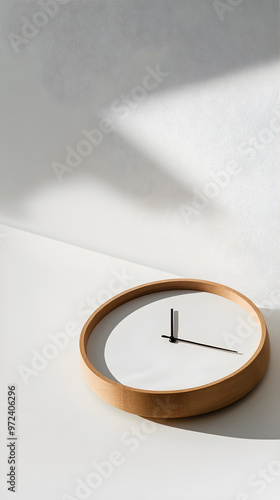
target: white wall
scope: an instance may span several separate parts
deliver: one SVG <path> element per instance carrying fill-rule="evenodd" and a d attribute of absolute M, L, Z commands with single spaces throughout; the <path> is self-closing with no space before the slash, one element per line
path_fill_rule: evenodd
<path fill-rule="evenodd" d="M 2 31 L 2 142 L 1 219 L 3 223 L 107 254 L 188 277 L 209 279 L 233 286 L 248 295 L 259 304 L 271 297 L 279 282 L 279 146 L 280 124 L 279 91 L 279 3 L 275 0 L 251 0 L 236 2 L 154 0 L 150 1 L 79 1 L 51 4 L 47 2 L 4 0 L 1 5 Z M 88 148 L 83 131 L 98 128 L 93 137 L 101 143 L 93 146 L 90 154 L 76 159 L 76 168 L 66 163 L 66 148 Z M 105 118 L 111 120 L 114 130 L 104 134 L 99 123 Z M 52 166 L 55 161 L 65 166 L 59 180 Z M 158 66 L 164 75 L 155 77 L 149 76 Z M 45 25 L 38 28 L 26 24 L 26 20 Z M 213 177 L 218 175 L 223 187 L 213 184 Z M 209 195 L 195 201 L 197 191 Z M 275 299 L 270 307 L 280 307 Z M 47 12 L 42 18 L 42 4 Z"/>

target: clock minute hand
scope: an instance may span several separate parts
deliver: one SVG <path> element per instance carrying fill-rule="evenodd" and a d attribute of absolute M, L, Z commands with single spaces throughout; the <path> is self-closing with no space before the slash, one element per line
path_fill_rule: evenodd
<path fill-rule="evenodd" d="M 210 348 L 216 349 L 228 352 L 232 352 L 238 354 L 242 354 L 235 350 L 233 350 L 221 347 L 215 346 L 197 342 L 173 337 L 174 339 L 175 340 L 171 340 L 172 337 L 166 335 L 162 335 L 162 337 L 167 338 L 172 342 L 174 342 L 178 341 L 188 343 L 205 347 Z"/>

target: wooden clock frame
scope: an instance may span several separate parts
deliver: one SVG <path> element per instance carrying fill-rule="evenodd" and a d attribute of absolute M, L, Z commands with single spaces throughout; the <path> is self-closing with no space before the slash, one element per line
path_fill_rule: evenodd
<path fill-rule="evenodd" d="M 92 314 L 83 327 L 80 338 L 81 367 L 85 379 L 95 394 L 108 403 L 122 410 L 148 418 L 175 418 L 192 416 L 207 413 L 224 407 L 240 399 L 253 389 L 263 376 L 268 364 L 270 349 L 269 337 L 265 321 L 261 313 L 251 300 L 240 293 L 226 286 L 212 282 L 192 279 L 168 279 L 170 280 L 157 281 L 134 287 L 113 297 L 103 304 Z M 242 307 L 258 321 L 261 329 L 261 338 L 258 348 L 247 362 L 239 369 L 227 376 L 211 383 L 193 388 L 183 390 L 161 391 L 143 390 L 130 387 L 110 379 L 98 372 L 90 362 L 87 356 L 87 345 L 89 338 L 98 322 L 116 308 L 129 301 L 147 294 L 171 290 L 193 290 L 216 294 L 233 301 Z"/>

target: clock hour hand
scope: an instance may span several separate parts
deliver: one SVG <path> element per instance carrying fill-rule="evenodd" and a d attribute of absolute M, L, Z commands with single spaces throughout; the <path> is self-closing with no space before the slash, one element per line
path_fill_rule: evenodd
<path fill-rule="evenodd" d="M 176 339 L 174 336 L 174 312 L 172 307 L 171 309 L 171 334 L 169 338 L 169 341 L 173 343 L 177 340 Z"/>
<path fill-rule="evenodd" d="M 176 338 L 173 336 L 162 335 L 162 337 L 167 338 L 171 341 L 169 342 L 176 342 L 176 341 L 188 343 L 205 347 L 210 348 L 216 349 L 228 352 L 232 352 L 238 354 L 243 354 L 239 352 L 238 351 L 225 348 L 211 345 L 206 344 L 188 340 L 177 338 Z M 171 340 L 172 339 L 174 340 Z"/>

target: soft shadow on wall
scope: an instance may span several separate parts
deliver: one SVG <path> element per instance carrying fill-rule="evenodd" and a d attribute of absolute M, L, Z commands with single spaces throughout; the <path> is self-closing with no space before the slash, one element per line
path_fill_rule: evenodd
<path fill-rule="evenodd" d="M 267 63 L 279 57 L 279 38 L 278 3 L 274 0 L 246 0 L 233 7 L 227 2 L 219 2 L 228 8 L 222 9 L 217 7 L 218 2 L 205 0 L 188 1 L 180 0 L 153 0 L 126 2 L 122 0 L 86 0 L 82 2 L 72 1 L 60 6 L 57 14 L 53 15 L 34 37 L 30 35 L 30 39 L 26 45 L 20 45 L 20 52 L 28 53 L 31 46 L 33 54 L 40 57 L 37 75 L 49 95 L 60 104 L 66 103 L 71 106 L 75 106 L 102 105 L 102 97 L 109 99 L 130 89 L 139 79 L 146 64 L 162 63 L 171 72 L 164 89 L 173 89 L 245 69 L 251 66 Z M 20 33 L 22 15 L 31 21 L 40 8 L 37 1 L 26 1 L 12 0 L 3 15 L 5 44 L 13 51 L 6 37 L 11 32 Z"/>
<path fill-rule="evenodd" d="M 154 67 L 158 64 L 170 74 L 163 84 L 153 90 L 153 95 L 222 76 L 229 73 L 241 71 L 251 66 L 260 65 L 273 61 L 278 55 L 278 3 L 273 0 L 248 0 L 223 12 L 215 9 L 215 3 L 204 0 L 186 2 L 169 0 L 139 1 L 130 2 L 102 0 L 73 1 L 60 6 L 58 13 L 49 19 L 36 35 L 20 46 L 19 54 L 14 54 L 7 38 L 10 32 L 21 34 L 22 15 L 31 21 L 39 9 L 37 1 L 23 2 L 14 0 L 5 8 L 2 16 L 4 43 L 14 61 L 18 58 L 21 62 L 25 59 L 30 68 L 30 77 L 38 81 L 47 99 L 56 102 L 58 106 L 89 110 L 89 116 L 98 116 L 101 110 L 114 100 L 130 91 L 143 77 L 143 70 L 147 65 Z M 117 167 L 115 162 L 102 160 L 102 145 L 95 155 L 93 163 L 84 170 L 90 182 L 100 179 L 125 195 L 146 202 L 146 190 L 153 186 L 162 196 L 152 197 L 157 200 L 166 200 L 178 204 L 181 199 L 188 200 L 189 196 L 188 188 L 172 177 L 160 163 L 133 147 L 117 134 L 109 146 L 116 151 L 127 151 Z M 21 163 L 5 170 L 5 187 L 2 200 L 16 200 L 20 205 L 20 198 L 28 197 L 41 186 L 49 183 L 56 187 L 56 179 L 52 171 L 32 162 L 32 152 L 27 150 L 28 159 L 23 170 Z M 42 147 L 42 166 L 47 152 Z M 48 130 L 50 136 L 56 132 Z"/>

